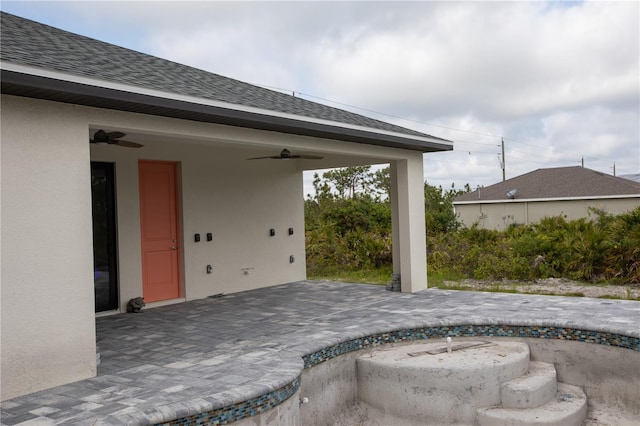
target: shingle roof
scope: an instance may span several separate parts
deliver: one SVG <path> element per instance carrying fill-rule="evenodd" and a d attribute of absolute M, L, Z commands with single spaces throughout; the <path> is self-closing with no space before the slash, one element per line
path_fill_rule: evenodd
<path fill-rule="evenodd" d="M 636 174 L 620 175 L 619 177 L 629 180 L 639 183 L 640 183 L 640 173 Z"/>
<path fill-rule="evenodd" d="M 543 199 L 584 198 L 629 195 L 636 195 L 640 197 L 640 184 L 629 180 L 602 173 L 578 166 L 568 167 L 539 169 L 511 179 L 461 195 L 455 198 L 454 203 L 467 202 L 479 202 L 497 200 L 508 200 L 507 191 L 517 190 L 514 199 Z"/>
<path fill-rule="evenodd" d="M 240 106 L 310 118 L 366 128 L 375 133 L 393 133 L 411 140 L 428 139 L 427 143 L 421 142 L 425 151 L 451 149 L 450 141 L 374 119 L 233 79 L 72 33 L 2 12 L 1 17 L 1 58 L 3 62 L 59 72 L 100 81 L 122 84 L 205 100 L 224 102 L 230 109 Z M 7 71 L 3 67 L 3 93 L 46 98 L 62 101 L 122 109 L 128 109 L 120 105 L 95 104 L 96 100 L 82 100 L 77 97 L 66 98 L 59 94 L 55 97 L 12 84 L 12 78 L 18 78 Z M 197 114 L 203 111 L 192 111 L 190 119 L 198 119 Z M 223 124 L 244 124 L 231 122 Z M 142 112 L 155 113 L 151 110 Z"/>

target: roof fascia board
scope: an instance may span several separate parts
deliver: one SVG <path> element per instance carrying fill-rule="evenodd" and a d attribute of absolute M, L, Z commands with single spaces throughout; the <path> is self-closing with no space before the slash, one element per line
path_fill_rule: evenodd
<path fill-rule="evenodd" d="M 112 101 L 119 101 L 134 104 L 178 110 L 210 116 L 209 122 L 217 122 L 214 117 L 222 118 L 221 123 L 270 130 L 363 143 L 415 150 L 423 152 L 453 150 L 452 142 L 436 138 L 427 138 L 325 120 L 211 100 L 193 97 L 116 83 L 10 63 L 0 60 L 0 68 L 2 72 L 2 82 L 71 94 L 89 96 L 95 99 L 103 98 Z"/>
<path fill-rule="evenodd" d="M 594 196 L 570 197 L 540 198 L 522 199 L 489 200 L 463 201 L 453 202 L 454 205 L 463 205 L 486 204 L 516 203 L 533 202 L 569 201 L 593 200 L 606 199 L 619 199 L 640 198 L 640 194 L 622 194 L 620 195 Z"/>

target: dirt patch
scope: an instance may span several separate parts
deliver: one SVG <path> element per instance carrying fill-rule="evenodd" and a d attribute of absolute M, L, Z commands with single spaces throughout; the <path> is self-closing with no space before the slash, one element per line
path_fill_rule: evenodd
<path fill-rule="evenodd" d="M 461 281 L 444 281 L 440 288 L 463 290 L 520 293 L 541 294 L 575 296 L 579 296 L 597 298 L 613 298 L 633 300 L 640 300 L 640 286 L 634 285 L 624 285 L 592 284 L 579 282 L 561 278 L 549 278 L 529 282 L 504 280 L 502 281 L 493 281 L 473 280 L 469 279 Z"/>

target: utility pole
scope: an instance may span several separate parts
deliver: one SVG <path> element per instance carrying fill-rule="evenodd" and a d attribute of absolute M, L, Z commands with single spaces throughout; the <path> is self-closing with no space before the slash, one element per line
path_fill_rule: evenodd
<path fill-rule="evenodd" d="M 616 174 L 616 170 L 615 161 L 613 164 L 613 175 L 615 178 Z"/>
<path fill-rule="evenodd" d="M 581 167 L 584 168 L 584 157 L 582 157 L 581 162 Z"/>
<path fill-rule="evenodd" d="M 502 144 L 501 142 L 502 152 L 502 160 L 501 164 L 502 168 L 502 171 L 503 183 L 506 179 L 506 164 L 505 153 L 504 140 L 502 137 Z"/>

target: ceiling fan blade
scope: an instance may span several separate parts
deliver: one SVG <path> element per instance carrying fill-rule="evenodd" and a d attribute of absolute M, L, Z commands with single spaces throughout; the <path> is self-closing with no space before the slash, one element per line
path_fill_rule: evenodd
<path fill-rule="evenodd" d="M 133 148 L 140 148 L 144 146 L 145 145 L 133 142 L 121 140 L 114 140 L 109 142 L 111 143 L 109 144 L 114 144 L 122 147 Z"/>
<path fill-rule="evenodd" d="M 270 159 L 279 160 L 300 159 L 321 159 L 324 157 L 312 155 L 302 155 L 292 154 L 287 150 L 283 150 L 280 155 L 269 156 L 255 157 L 246 159 L 251 160 Z"/>
<path fill-rule="evenodd" d="M 112 132 L 107 132 L 107 134 L 108 138 L 112 140 L 114 139 L 118 139 L 123 137 L 127 135 L 126 134 L 122 132 L 116 131 Z"/>
<path fill-rule="evenodd" d="M 140 148 L 144 146 L 144 145 L 138 143 L 127 141 L 119 140 L 119 138 L 126 136 L 126 133 L 120 132 L 119 131 L 107 132 L 101 129 L 94 133 L 93 139 L 90 139 L 90 143 L 99 144 L 103 144 L 116 145 L 121 147 L 134 148 Z"/>
<path fill-rule="evenodd" d="M 247 158 L 247 160 L 255 160 L 266 159 L 270 159 L 281 158 L 278 156 L 264 156 L 262 157 L 257 157 Z"/>

